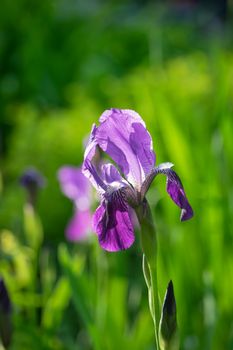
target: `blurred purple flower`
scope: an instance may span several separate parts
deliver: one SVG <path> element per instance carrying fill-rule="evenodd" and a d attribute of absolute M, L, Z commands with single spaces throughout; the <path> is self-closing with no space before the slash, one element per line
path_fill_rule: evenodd
<path fill-rule="evenodd" d="M 84 155 L 83 170 L 84 175 L 90 180 L 101 196 L 101 203 L 94 215 L 94 228 L 98 235 L 100 245 L 107 251 L 116 251 L 129 248 L 134 243 L 134 232 L 133 225 L 129 211 L 131 207 L 135 208 L 143 203 L 146 193 L 151 183 L 157 174 L 161 173 L 167 175 L 167 192 L 175 203 L 182 209 L 181 216 L 182 221 L 190 219 L 193 215 L 192 209 L 186 197 L 184 189 L 178 175 L 170 168 L 174 165 L 170 163 L 163 163 L 155 168 L 155 156 L 151 137 L 141 117 L 135 111 L 129 110 L 112 109 L 104 111 L 99 120 L 101 125 L 97 126 L 94 123 L 91 133 L 89 142 Z M 93 160 L 98 147 L 99 147 L 110 156 L 116 165 L 110 164 L 104 164 L 101 168 L 97 168 Z"/>
<path fill-rule="evenodd" d="M 39 171 L 32 167 L 27 169 L 26 169 L 19 179 L 21 186 L 25 188 L 28 194 L 28 200 L 34 207 L 36 199 L 38 190 L 38 189 L 44 187 L 45 185 L 45 179 Z"/>
<path fill-rule="evenodd" d="M 39 188 L 44 186 L 45 182 L 44 177 L 40 174 L 41 173 L 34 168 L 32 167 L 27 169 L 26 169 L 20 178 L 20 184 L 24 187 L 26 188 L 35 187 Z"/>
<path fill-rule="evenodd" d="M 66 236 L 68 240 L 73 241 L 78 241 L 82 240 L 86 238 L 91 229 L 92 216 L 90 210 L 92 197 L 91 192 L 91 187 L 89 182 L 82 173 L 81 169 L 75 167 L 69 166 L 65 166 L 59 169 L 58 176 L 62 191 L 67 197 L 73 201 L 75 208 L 75 212 L 66 229 Z"/>

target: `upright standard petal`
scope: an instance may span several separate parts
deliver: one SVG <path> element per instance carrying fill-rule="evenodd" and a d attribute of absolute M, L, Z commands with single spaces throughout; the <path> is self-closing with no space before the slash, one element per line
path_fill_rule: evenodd
<path fill-rule="evenodd" d="M 85 210 L 83 211 L 77 210 L 74 215 L 73 217 L 68 224 L 67 228 L 66 229 L 66 236 L 68 240 L 73 241 L 77 241 L 84 240 L 86 239 L 88 234 L 91 232 L 92 216 L 89 210 Z"/>
<path fill-rule="evenodd" d="M 155 155 L 153 151 L 151 136 L 145 127 L 145 124 L 141 118 L 136 112 L 130 110 L 110 109 L 112 110 L 105 111 L 100 118 L 100 126 L 96 128 L 94 138 L 95 141 L 101 148 L 105 152 L 115 161 L 121 171 L 130 183 L 137 188 L 140 188 L 140 186 L 145 179 L 147 175 L 153 168 L 155 164 Z"/>
<path fill-rule="evenodd" d="M 94 225 L 94 229 L 98 236 L 99 242 L 102 248 L 110 252 L 122 250 L 129 248 L 133 244 L 134 240 L 134 234 L 133 227 L 129 213 L 129 209 L 127 204 L 120 198 L 116 198 L 118 196 L 114 196 L 115 198 L 111 200 L 103 200 L 101 204 L 97 209 L 94 215 L 93 221 Z"/>
<path fill-rule="evenodd" d="M 167 177 L 167 191 L 171 198 L 175 203 L 177 205 L 182 209 L 181 214 L 181 221 L 184 221 L 189 219 L 193 217 L 193 212 L 192 208 L 189 203 L 187 198 L 181 181 L 178 175 L 170 168 L 174 165 L 171 163 L 164 163 L 155 168 L 154 172 L 155 176 L 160 173 L 165 174 Z"/>
<path fill-rule="evenodd" d="M 95 124 L 93 124 L 88 144 L 87 145 L 84 155 L 84 159 L 82 167 L 82 172 L 90 181 L 97 191 L 103 192 L 104 191 L 103 186 L 103 182 L 99 176 L 97 171 L 94 165 L 94 161 L 97 151 L 98 144 L 97 143 L 96 138 L 96 134 L 97 128 Z"/>
<path fill-rule="evenodd" d="M 127 181 L 122 177 L 118 170 L 113 164 L 109 163 L 105 164 L 103 164 L 101 168 L 101 176 L 103 179 L 103 180 L 107 187 L 106 190 L 106 192 L 114 192 L 119 189 L 125 187 L 129 187 L 129 185 Z"/>
<path fill-rule="evenodd" d="M 102 165 L 102 174 L 103 178 L 106 183 L 110 184 L 114 182 L 120 182 L 122 181 L 122 177 L 119 172 L 113 164 L 109 163 Z"/>

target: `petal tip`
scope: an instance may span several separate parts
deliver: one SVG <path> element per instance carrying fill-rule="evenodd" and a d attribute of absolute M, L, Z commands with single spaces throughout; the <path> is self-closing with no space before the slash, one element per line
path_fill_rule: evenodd
<path fill-rule="evenodd" d="M 133 244 L 135 240 L 135 238 L 134 238 L 130 241 L 129 241 L 123 245 L 121 246 L 113 244 L 109 244 L 108 242 L 104 242 L 104 244 L 101 240 L 99 236 L 99 243 L 102 248 L 103 249 L 108 252 L 118 252 L 126 250 L 130 248 Z"/>
<path fill-rule="evenodd" d="M 193 208 L 192 210 L 191 206 L 188 208 L 182 209 L 181 214 L 180 220 L 183 222 L 184 221 L 186 221 L 192 218 L 194 215 Z"/>

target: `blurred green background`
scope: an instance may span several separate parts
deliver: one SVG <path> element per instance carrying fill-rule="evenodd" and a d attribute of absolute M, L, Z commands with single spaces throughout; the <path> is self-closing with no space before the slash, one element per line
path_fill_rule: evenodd
<path fill-rule="evenodd" d="M 139 241 L 128 251 L 112 254 L 101 251 L 94 235 L 91 242 L 72 244 L 66 241 L 64 231 L 73 210 L 72 203 L 61 194 L 57 177 L 58 168 L 65 164 L 80 165 L 83 157 L 83 141 L 102 112 L 110 107 L 134 109 L 143 117 L 152 136 L 158 163 L 169 161 L 175 164 L 175 169 L 181 178 L 195 213 L 191 221 L 183 223 L 179 222 L 179 211 L 166 194 L 165 179 L 157 177 L 147 197 L 154 212 L 159 238 L 158 276 L 160 294 L 164 295 L 168 281 L 173 279 L 176 297 L 182 350 L 233 350 L 233 149 L 232 145 L 233 123 L 233 50 L 232 2 L 218 1 L 145 1 L 57 0 L 13 1 L 1 0 L 0 19 L 0 163 L 1 167 L 0 196 L 0 274 L 5 280 L 12 303 L 12 333 L 10 349 L 95 349 L 99 350 L 130 349 L 147 350 L 154 349 L 153 330 L 147 303 L 147 292 L 141 269 L 141 254 Z M 46 186 L 39 194 L 36 214 L 24 208 L 26 196 L 18 181 L 19 177 L 27 166 L 35 166 L 47 179 Z"/>

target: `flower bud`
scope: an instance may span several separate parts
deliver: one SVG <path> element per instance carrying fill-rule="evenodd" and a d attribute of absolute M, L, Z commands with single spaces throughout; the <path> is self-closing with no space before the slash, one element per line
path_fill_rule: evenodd
<path fill-rule="evenodd" d="M 179 338 L 177 325 L 176 312 L 176 303 L 174 293 L 173 284 L 171 280 L 168 285 L 163 304 L 162 313 L 160 321 L 159 330 L 159 339 L 161 350 L 179 350 Z"/>
<path fill-rule="evenodd" d="M 3 345 L 7 348 L 10 344 L 12 332 L 11 315 L 12 308 L 11 306 L 11 302 L 9 297 L 8 292 L 3 279 L 1 277 L 0 279 L 0 337 Z"/>
<path fill-rule="evenodd" d="M 34 168 L 27 168 L 19 179 L 21 186 L 25 188 L 28 194 L 28 202 L 33 206 L 35 205 L 37 194 L 38 189 L 44 187 L 45 183 L 45 180 L 43 176 Z"/>

